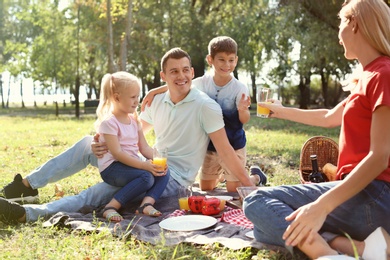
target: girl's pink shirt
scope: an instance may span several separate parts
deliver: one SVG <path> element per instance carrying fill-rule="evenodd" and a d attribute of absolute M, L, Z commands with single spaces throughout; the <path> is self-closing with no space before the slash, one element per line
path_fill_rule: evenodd
<path fill-rule="evenodd" d="M 130 120 L 130 124 L 124 124 L 118 121 L 114 115 L 112 115 L 102 122 L 99 127 L 99 133 L 100 135 L 99 142 L 105 142 L 103 134 L 114 135 L 118 137 L 118 140 L 123 151 L 135 158 L 140 159 L 138 154 L 139 150 L 138 143 L 139 139 L 138 132 L 138 124 L 136 120 L 131 116 L 129 116 Z M 116 160 L 109 150 L 103 157 L 98 159 L 99 172 L 101 172 L 105 169 L 112 163 Z"/>

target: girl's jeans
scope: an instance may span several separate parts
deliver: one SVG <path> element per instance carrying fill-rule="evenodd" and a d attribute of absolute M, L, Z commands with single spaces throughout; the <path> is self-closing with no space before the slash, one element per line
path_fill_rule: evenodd
<path fill-rule="evenodd" d="M 113 196 L 123 207 L 126 203 L 135 199 L 140 195 L 146 192 L 146 196 L 152 197 L 155 201 L 159 198 L 163 192 L 166 186 L 169 179 L 169 170 L 166 176 L 153 176 L 150 172 L 143 170 L 137 168 L 131 167 L 120 162 L 114 162 L 101 172 L 102 179 L 107 183 L 117 187 L 121 187 L 122 188 Z"/>
<path fill-rule="evenodd" d="M 257 240 L 264 243 L 273 245 L 284 246 L 284 241 L 281 237 L 289 224 L 284 218 L 290 214 L 301 206 L 314 201 L 321 195 L 339 183 L 339 181 L 314 184 L 308 184 L 263 188 L 253 192 L 245 198 L 243 205 L 245 215 L 254 223 L 254 235 Z M 363 240 L 378 227 L 382 226 L 386 231 L 390 232 L 390 208 L 389 204 L 390 200 L 390 183 L 382 181 L 375 180 L 355 196 L 338 207 L 328 215 L 324 224 L 320 232 L 327 242 L 332 239 L 337 235 L 349 234 L 354 239 L 361 241 Z"/>

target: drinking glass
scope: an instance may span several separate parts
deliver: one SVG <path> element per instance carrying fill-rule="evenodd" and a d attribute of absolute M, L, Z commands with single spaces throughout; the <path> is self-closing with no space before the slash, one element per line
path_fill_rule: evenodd
<path fill-rule="evenodd" d="M 257 87 L 257 91 L 256 98 L 257 102 L 264 102 L 269 103 L 271 103 L 266 101 L 272 98 L 272 90 L 269 88 L 261 87 Z M 257 104 L 257 117 L 264 118 L 268 118 L 270 111 L 268 108 L 265 108 L 258 105 L 260 104 Z"/>

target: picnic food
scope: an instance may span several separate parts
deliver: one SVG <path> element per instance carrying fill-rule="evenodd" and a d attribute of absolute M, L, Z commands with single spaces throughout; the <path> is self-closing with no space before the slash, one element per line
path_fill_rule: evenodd
<path fill-rule="evenodd" d="M 190 210 L 194 213 L 201 213 L 202 211 L 202 201 L 206 198 L 203 196 L 191 196 L 188 198 L 188 202 Z"/>
<path fill-rule="evenodd" d="M 221 209 L 221 200 L 215 197 L 207 198 L 203 196 L 191 196 L 188 198 L 188 202 L 190 210 L 194 213 L 206 215 L 215 215 L 220 213 Z"/>
<path fill-rule="evenodd" d="M 205 198 L 202 202 L 202 209 L 201 211 L 203 215 L 214 215 L 219 214 L 221 210 L 220 205 L 220 199 L 212 197 L 213 198 Z"/>
<path fill-rule="evenodd" d="M 329 181 L 333 181 L 336 180 L 337 166 L 334 165 L 330 163 L 326 163 L 323 167 L 322 170 L 323 172 L 327 177 Z"/>

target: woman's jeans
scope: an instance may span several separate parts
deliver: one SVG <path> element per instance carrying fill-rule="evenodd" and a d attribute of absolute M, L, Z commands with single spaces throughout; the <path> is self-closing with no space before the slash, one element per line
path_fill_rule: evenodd
<path fill-rule="evenodd" d="M 101 172 L 101 176 L 104 181 L 109 184 L 121 188 L 114 196 L 114 197 L 122 206 L 136 198 L 140 195 L 146 192 L 146 196 L 152 197 L 155 201 L 159 198 L 163 192 L 168 182 L 169 178 L 169 169 L 167 175 L 163 176 L 154 176 L 149 171 L 143 170 L 137 168 L 131 167 L 120 162 L 114 162 Z"/>
<path fill-rule="evenodd" d="M 245 215 L 254 223 L 254 236 L 260 242 L 273 245 L 284 246 L 285 242 L 281 237 L 290 223 L 285 220 L 285 217 L 289 215 L 295 210 L 304 205 L 314 201 L 321 195 L 339 183 L 339 181 L 314 184 L 307 184 L 262 188 L 253 192 L 244 199 L 243 207 Z M 390 183 L 382 181 L 375 180 L 363 190 L 352 198 L 341 205 L 328 215 L 323 226 L 319 233 L 328 241 L 338 235 L 348 234 L 354 239 L 361 241 L 363 240 L 378 227 L 381 226 L 390 233 Z"/>

